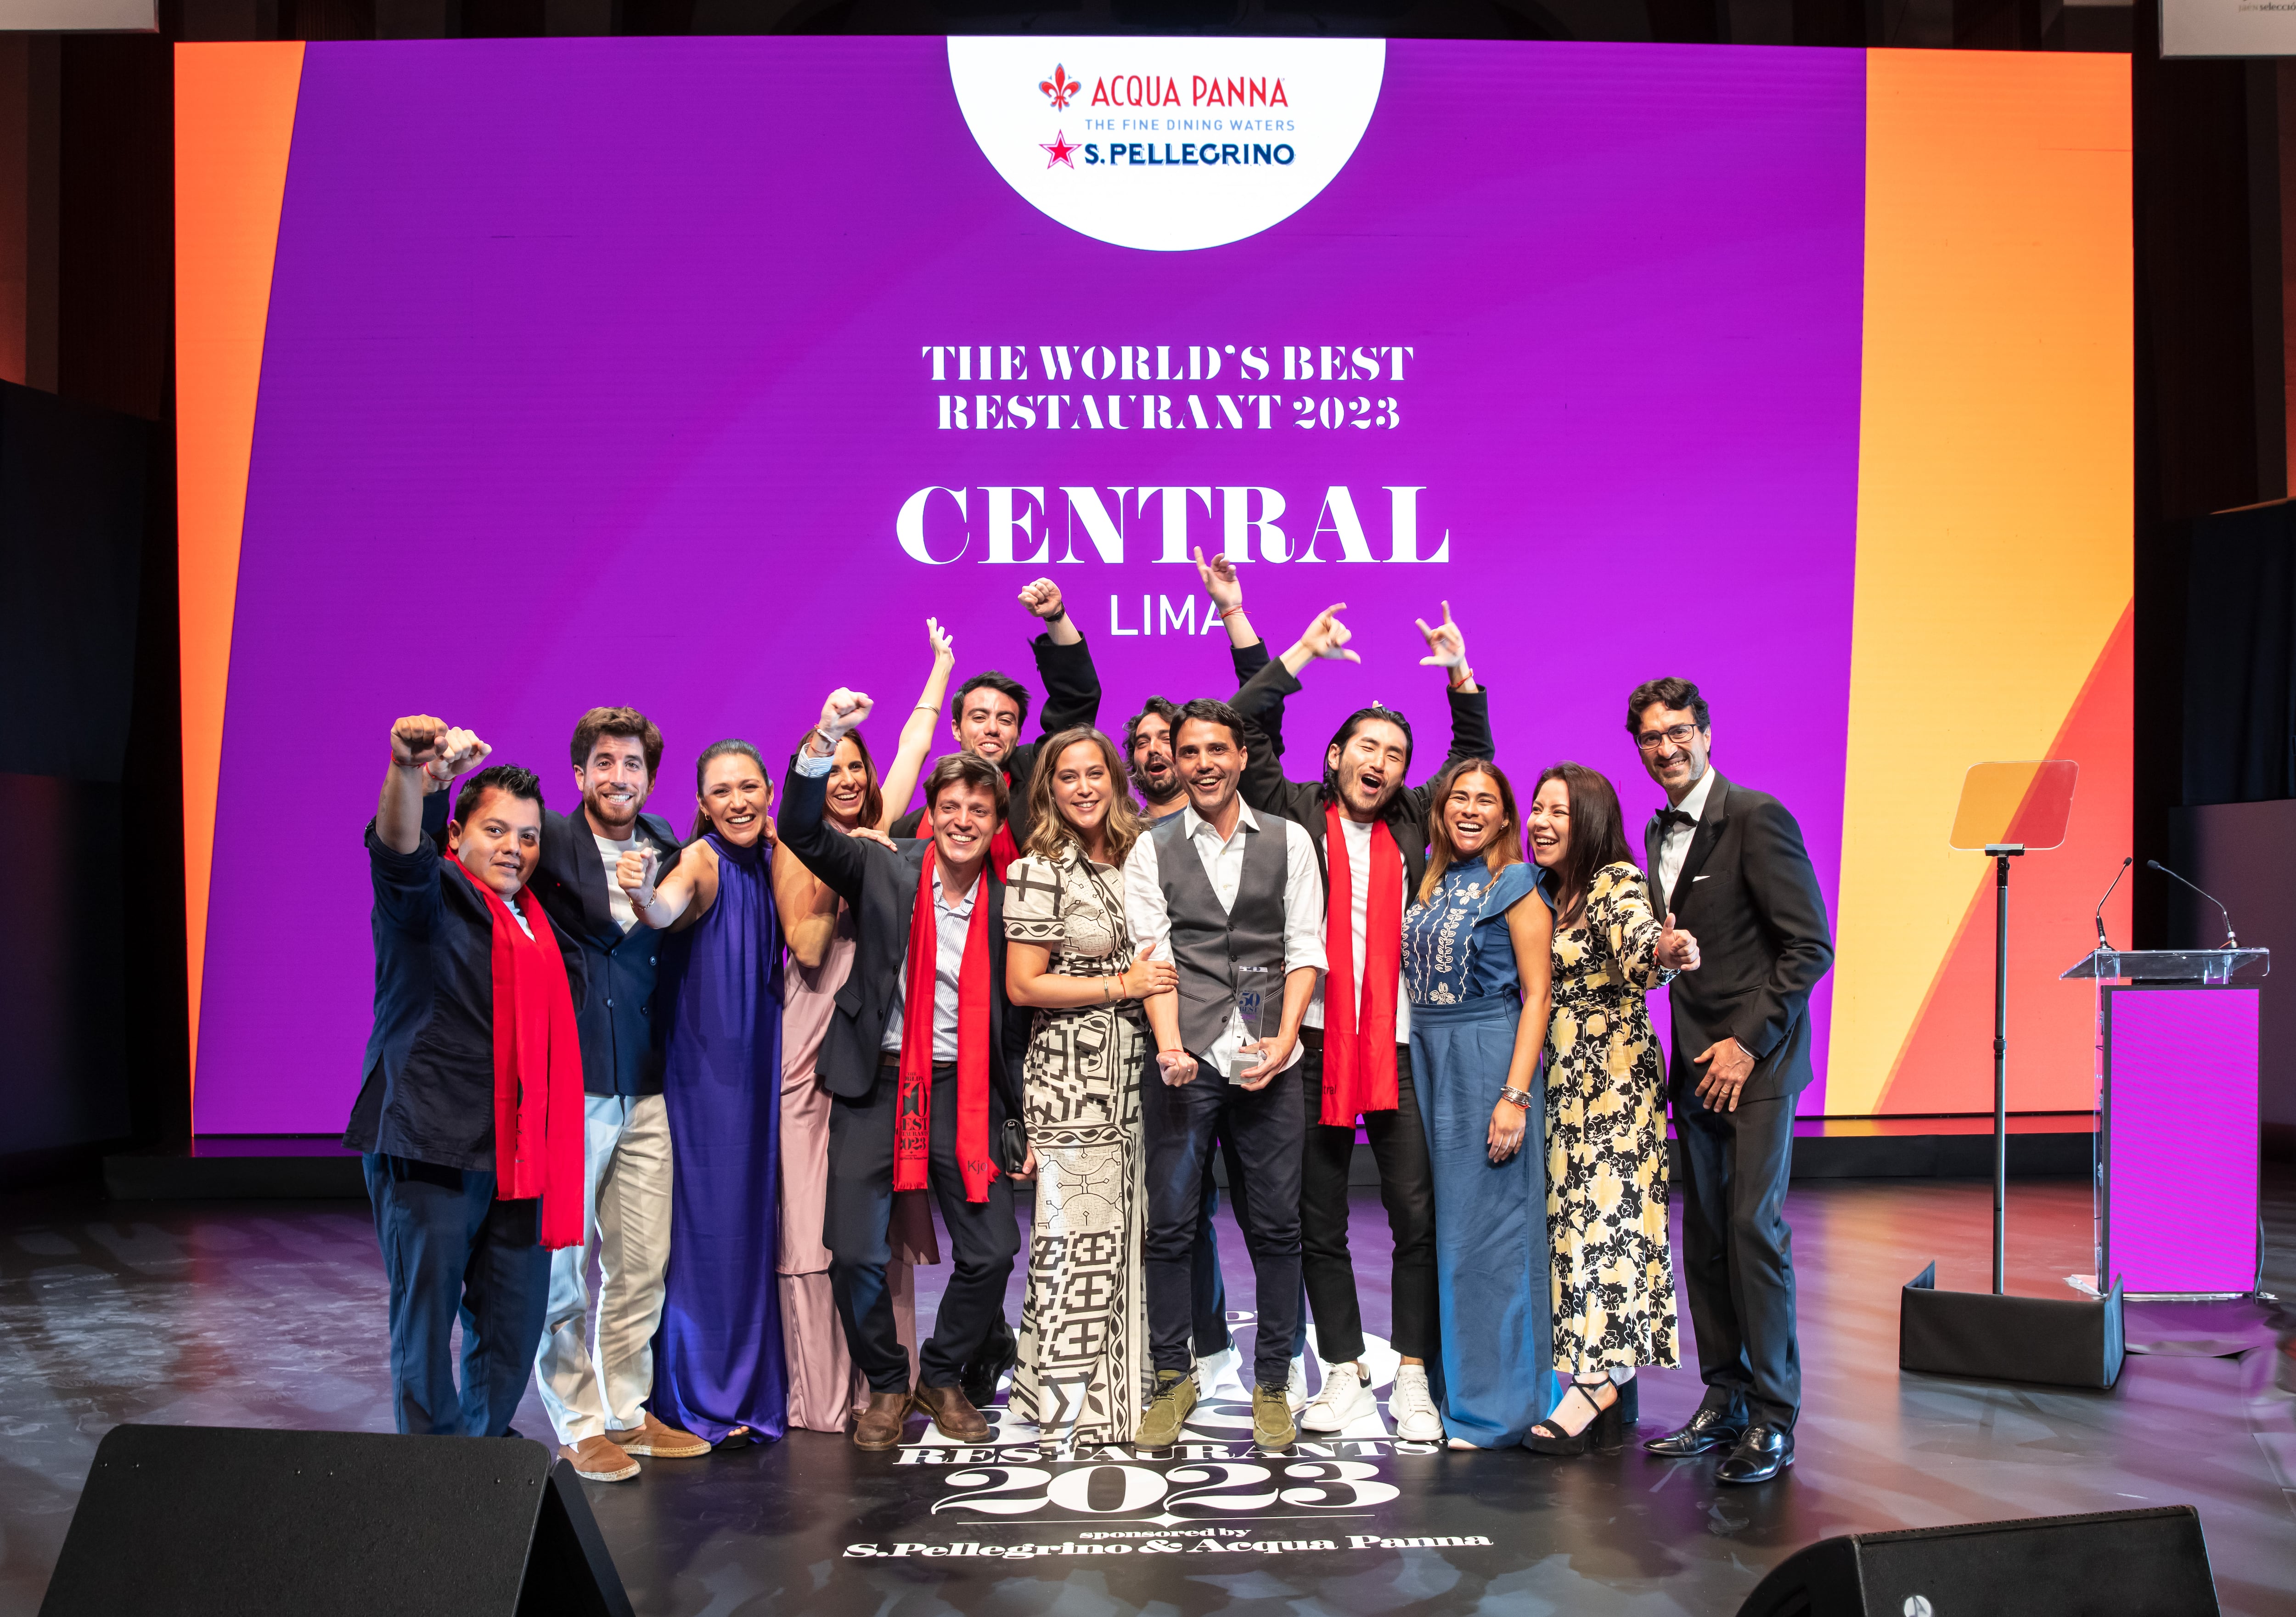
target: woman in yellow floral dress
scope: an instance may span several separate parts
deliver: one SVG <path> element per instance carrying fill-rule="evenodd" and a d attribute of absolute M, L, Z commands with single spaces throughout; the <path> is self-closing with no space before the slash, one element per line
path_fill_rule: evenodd
<path fill-rule="evenodd" d="M 1533 1429 L 1526 1445 L 1544 1453 L 1573 1454 L 1618 1441 L 1634 1403 L 1633 1370 L 1679 1362 L 1667 1214 L 1668 1187 L 1662 1066 L 1644 996 L 1697 962 L 1694 939 L 1666 929 L 1652 913 L 1643 876 L 1628 857 L 1616 792 L 1599 772 L 1565 762 L 1543 773 L 1527 820 L 1529 851 L 1554 910 L 1553 1005 L 1548 1030 L 1546 1113 L 1554 1363 L 1562 1394 L 1550 1416 Z"/>

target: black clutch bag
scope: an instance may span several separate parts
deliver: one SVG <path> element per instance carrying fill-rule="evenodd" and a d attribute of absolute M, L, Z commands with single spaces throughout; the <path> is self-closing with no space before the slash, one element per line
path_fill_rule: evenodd
<path fill-rule="evenodd" d="M 1019 1120 L 1007 1118 L 1003 1123 L 994 1145 L 993 1153 L 997 1170 L 1009 1177 L 1019 1176 L 1026 1162 L 1029 1148 L 1025 1127 Z"/>

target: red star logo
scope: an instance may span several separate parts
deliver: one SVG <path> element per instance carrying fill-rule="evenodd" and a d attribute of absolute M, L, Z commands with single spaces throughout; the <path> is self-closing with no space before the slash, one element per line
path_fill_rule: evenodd
<path fill-rule="evenodd" d="M 1050 154 L 1047 168 L 1058 163 L 1073 168 L 1072 154 L 1078 147 L 1065 141 L 1064 132 L 1056 133 L 1055 144 L 1040 144 L 1041 148 Z"/>
<path fill-rule="evenodd" d="M 1063 67 L 1056 65 L 1055 73 L 1049 80 L 1040 82 L 1040 90 L 1047 95 L 1054 110 L 1064 110 L 1074 94 L 1082 87 L 1079 82 L 1067 78 Z"/>

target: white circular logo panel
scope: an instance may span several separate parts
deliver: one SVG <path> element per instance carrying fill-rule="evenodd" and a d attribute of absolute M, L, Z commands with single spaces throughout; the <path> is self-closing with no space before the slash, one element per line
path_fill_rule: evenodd
<path fill-rule="evenodd" d="M 1226 244 L 1267 230 L 1311 201 L 1341 170 L 1366 130 L 1383 81 L 1385 42 L 1380 39 L 1189 38 L 951 37 L 947 43 L 954 90 L 972 133 L 994 168 L 1028 201 L 1064 226 L 1106 242 L 1148 250 L 1188 250 Z"/>

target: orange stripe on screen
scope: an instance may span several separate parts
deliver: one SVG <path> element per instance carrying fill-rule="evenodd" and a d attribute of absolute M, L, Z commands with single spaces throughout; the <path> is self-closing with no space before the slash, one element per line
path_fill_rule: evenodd
<path fill-rule="evenodd" d="M 2088 1105 L 2091 1058 L 2072 989 L 2054 979 L 2082 950 L 2088 909 L 2128 841 L 2133 376 L 2128 60 L 2117 56 L 1878 51 L 1868 53 L 1866 252 L 1857 577 L 1836 979 L 1825 1110 L 1839 1114 L 1990 1108 L 1991 862 L 1947 847 L 1963 776 L 1977 761 L 2070 757 L 2082 766 L 2066 847 L 2021 859 L 2012 881 L 2012 1106 L 2036 1110 Z"/>
<path fill-rule="evenodd" d="M 301 42 L 178 45 L 175 54 L 177 456 L 189 1031 L 195 1090 L 211 860 L 239 555 L 273 267 L 304 53 Z"/>

